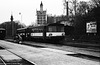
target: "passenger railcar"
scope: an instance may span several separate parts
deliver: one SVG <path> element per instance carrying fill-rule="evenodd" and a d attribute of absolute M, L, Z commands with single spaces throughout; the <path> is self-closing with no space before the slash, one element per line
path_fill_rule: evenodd
<path fill-rule="evenodd" d="M 32 32 L 31 33 L 31 38 L 37 39 L 41 40 L 40 39 L 48 41 L 58 41 L 64 39 L 65 35 L 64 29 L 64 25 L 63 24 L 59 24 L 53 23 L 55 24 L 51 24 L 44 26 L 39 26 L 31 28 Z"/>
<path fill-rule="evenodd" d="M 5 39 L 6 34 L 6 30 L 4 28 L 0 28 L 0 39 Z"/>
<path fill-rule="evenodd" d="M 22 36 L 24 36 L 22 37 L 30 40 L 38 40 L 51 41 L 59 41 L 63 39 L 64 39 L 65 35 L 64 29 L 64 25 L 62 24 L 52 23 L 54 24 L 50 24 L 43 26 L 30 27 L 21 29 L 17 29 L 18 34 L 20 34 Z"/>

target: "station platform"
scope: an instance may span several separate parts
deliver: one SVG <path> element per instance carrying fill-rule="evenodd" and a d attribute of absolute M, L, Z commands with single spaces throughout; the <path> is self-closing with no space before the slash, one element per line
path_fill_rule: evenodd
<path fill-rule="evenodd" d="M 65 45 L 61 44 L 63 45 L 57 44 L 43 43 L 38 42 L 40 43 L 37 42 L 36 43 L 34 42 L 33 42 L 29 41 L 31 42 L 27 41 L 23 41 L 22 45 L 23 44 L 26 44 L 40 47 L 52 48 L 48 50 L 52 51 L 51 50 L 55 52 L 55 51 L 51 49 L 56 49 L 61 50 L 68 51 L 81 54 L 87 55 L 91 56 L 98 57 L 100 58 L 100 43 L 99 45 L 94 43 L 95 44 L 90 43 L 92 44 L 88 43 L 84 43 L 86 42 L 80 43 L 78 43 L 66 42 L 67 45 Z M 12 42 L 15 40 L 9 39 L 5 39 L 8 41 Z M 67 52 L 63 53 L 66 54 L 66 53 Z M 80 47 L 77 47 L 78 46 Z M 82 46 L 83 46 L 83 47 L 82 48 Z M 94 49 L 94 47 L 95 47 L 95 48 Z"/>
<path fill-rule="evenodd" d="M 72 64 L 77 65 L 99 65 L 100 63 L 100 62 L 93 61 L 85 59 L 74 57 L 63 54 L 59 51 L 60 53 L 47 50 L 45 47 L 45 49 L 41 48 L 37 48 L 29 46 L 18 44 L 16 44 L 14 43 L 1 40 L 0 41 L 0 46 L 7 49 L 8 50 L 13 53 L 25 59 L 30 62 L 35 64 L 36 65 L 74 65 Z M 66 52 L 67 54 L 70 54 L 69 52 L 67 53 L 67 50 Z"/>

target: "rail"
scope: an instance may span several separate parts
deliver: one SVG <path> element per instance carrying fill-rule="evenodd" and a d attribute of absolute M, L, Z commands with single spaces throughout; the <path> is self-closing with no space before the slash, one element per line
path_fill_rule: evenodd
<path fill-rule="evenodd" d="M 0 60 L 3 62 L 1 63 L 0 64 L 3 65 L 1 64 L 6 65 L 7 65 L 7 64 L 1 57 Z"/>

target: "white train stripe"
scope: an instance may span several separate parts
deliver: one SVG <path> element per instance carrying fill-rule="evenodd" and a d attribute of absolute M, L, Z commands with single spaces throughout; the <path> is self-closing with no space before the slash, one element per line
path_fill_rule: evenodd
<path fill-rule="evenodd" d="M 43 33 L 31 33 L 31 36 L 43 36 Z"/>
<path fill-rule="evenodd" d="M 65 34 L 65 32 L 48 32 L 47 31 L 46 36 L 64 36 Z M 31 33 L 31 36 L 43 36 L 43 33 Z"/>
<path fill-rule="evenodd" d="M 65 32 L 48 32 L 47 31 L 46 36 L 64 36 L 65 34 Z"/>

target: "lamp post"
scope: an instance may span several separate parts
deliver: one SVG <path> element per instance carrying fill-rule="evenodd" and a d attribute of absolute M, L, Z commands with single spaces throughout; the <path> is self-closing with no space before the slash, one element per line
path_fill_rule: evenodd
<path fill-rule="evenodd" d="M 21 16 L 20 19 L 21 24 L 22 22 L 22 15 L 20 11 L 19 15 Z M 22 24 L 21 27 L 22 29 Z"/>

